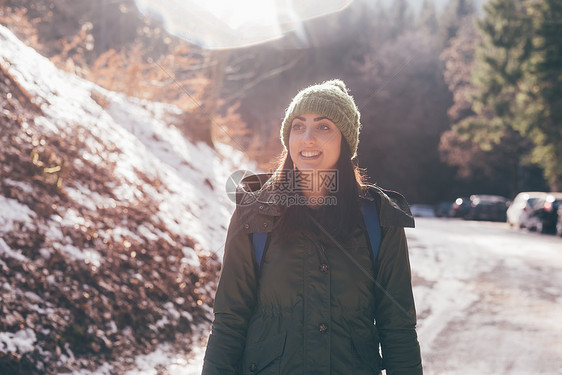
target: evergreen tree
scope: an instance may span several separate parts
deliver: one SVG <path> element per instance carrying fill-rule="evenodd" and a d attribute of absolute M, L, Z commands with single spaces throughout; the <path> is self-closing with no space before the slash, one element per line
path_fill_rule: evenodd
<path fill-rule="evenodd" d="M 531 159 L 542 166 L 552 190 L 559 190 L 562 186 L 562 2 L 558 0 L 542 0 L 530 3 L 530 12 L 533 18 L 535 30 L 533 41 L 532 57 L 524 72 L 524 81 L 522 92 L 518 98 L 518 103 L 522 108 L 522 128 L 535 144 Z"/>
<path fill-rule="evenodd" d="M 523 160 L 521 152 L 527 149 L 525 140 L 521 138 L 526 136 L 526 124 L 522 120 L 520 107 L 516 100 L 523 82 L 525 67 L 529 65 L 531 53 L 532 27 L 531 19 L 521 0 L 491 0 L 485 7 L 485 17 L 476 24 L 480 37 L 476 49 L 475 63 L 472 73 L 470 103 L 474 114 L 460 121 L 452 127 L 453 132 L 463 141 L 469 140 L 478 146 L 481 151 L 489 152 L 496 148 L 515 151 L 513 157 Z M 510 168 L 515 179 L 519 168 L 519 160 Z M 511 189 L 515 189 L 520 185 L 514 180 Z"/>
<path fill-rule="evenodd" d="M 450 165 L 457 167 L 458 175 L 463 182 L 462 187 L 459 191 L 466 195 L 476 191 L 512 196 L 525 187 L 519 177 L 520 173 L 519 156 L 529 151 L 531 143 L 514 130 L 505 129 L 498 143 L 493 148 L 484 150 L 469 137 L 463 136 L 451 129 L 442 134 L 439 148 L 442 159 Z M 475 63 L 476 48 L 479 38 L 472 17 L 465 17 L 462 21 L 455 37 L 451 39 L 449 45 L 443 52 L 441 57 L 445 63 L 444 77 L 453 96 L 453 105 L 449 108 L 448 113 L 450 120 L 455 123 L 474 116 L 470 94 L 472 89 L 471 80 Z"/>
<path fill-rule="evenodd" d="M 535 163 L 541 166 L 552 190 L 559 190 L 562 179 L 562 134 L 561 130 L 562 116 L 561 102 L 562 86 L 562 42 L 561 35 L 562 3 L 554 0 L 491 0 L 485 7 L 485 17 L 477 24 L 481 40 L 476 49 L 476 60 L 473 72 L 471 104 L 475 114 L 454 125 L 452 130 L 463 139 L 475 142 L 483 151 L 489 151 L 507 140 L 516 141 L 517 137 L 506 137 L 507 132 L 516 131 L 521 138 L 532 141 L 530 152 L 519 155 L 520 166 Z"/>

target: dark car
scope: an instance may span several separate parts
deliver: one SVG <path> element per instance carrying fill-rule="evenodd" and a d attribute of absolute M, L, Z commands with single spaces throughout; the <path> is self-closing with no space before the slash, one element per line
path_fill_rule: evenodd
<path fill-rule="evenodd" d="M 433 205 L 423 204 L 412 204 L 410 207 L 411 212 L 414 217 L 435 217 L 434 207 Z"/>
<path fill-rule="evenodd" d="M 555 192 L 553 193 L 548 193 L 544 198 L 537 200 L 533 206 L 533 209 L 530 215 L 527 226 L 529 230 L 535 230 L 541 233 L 555 233 L 558 220 L 558 210 L 562 203 L 562 193 Z"/>
<path fill-rule="evenodd" d="M 556 234 L 560 236 L 562 236 L 562 203 L 559 207 L 558 205 L 558 221 L 556 224 Z"/>
<path fill-rule="evenodd" d="M 451 217 L 457 217 L 464 218 L 468 212 L 470 208 L 470 199 L 466 197 L 460 197 L 455 200 L 455 201 L 451 206 L 450 212 L 449 215 Z"/>
<path fill-rule="evenodd" d="M 440 217 L 449 217 L 452 209 L 453 202 L 440 202 L 440 203 L 436 205 L 434 210 L 435 212 L 435 216 Z"/>
<path fill-rule="evenodd" d="M 470 220 L 480 220 L 506 222 L 506 213 L 508 206 L 508 199 L 504 197 L 495 195 L 472 195 L 470 198 L 470 207 L 464 218 Z"/>

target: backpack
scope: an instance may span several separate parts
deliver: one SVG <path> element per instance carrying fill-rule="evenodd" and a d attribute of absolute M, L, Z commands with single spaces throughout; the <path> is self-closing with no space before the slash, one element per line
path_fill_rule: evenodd
<path fill-rule="evenodd" d="M 361 207 L 360 205 L 365 226 L 367 229 L 373 257 L 372 258 L 374 263 L 379 251 L 381 240 L 381 231 L 378 213 L 375 202 L 365 200 L 361 200 Z M 252 241 L 255 252 L 256 261 L 260 269 L 261 267 L 261 262 L 265 249 L 268 236 L 268 232 L 256 232 L 252 234 Z"/>

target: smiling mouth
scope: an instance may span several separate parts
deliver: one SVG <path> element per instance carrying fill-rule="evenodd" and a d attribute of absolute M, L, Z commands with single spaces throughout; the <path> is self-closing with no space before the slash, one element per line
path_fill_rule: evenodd
<path fill-rule="evenodd" d="M 319 151 L 301 151 L 300 154 L 301 158 L 307 160 L 313 160 L 318 158 L 322 153 Z"/>

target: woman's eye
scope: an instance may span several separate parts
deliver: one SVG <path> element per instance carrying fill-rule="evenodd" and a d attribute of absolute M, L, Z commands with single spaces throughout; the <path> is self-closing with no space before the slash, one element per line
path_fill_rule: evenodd
<path fill-rule="evenodd" d="M 298 130 L 302 129 L 302 124 L 298 123 L 296 123 L 292 125 L 292 129 L 297 130 Z"/>
<path fill-rule="evenodd" d="M 331 129 L 329 125 L 325 124 L 320 124 L 319 127 L 319 129 L 324 130 L 329 130 Z"/>

